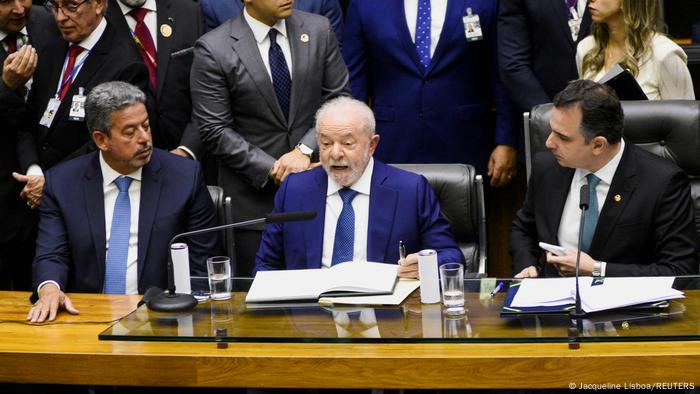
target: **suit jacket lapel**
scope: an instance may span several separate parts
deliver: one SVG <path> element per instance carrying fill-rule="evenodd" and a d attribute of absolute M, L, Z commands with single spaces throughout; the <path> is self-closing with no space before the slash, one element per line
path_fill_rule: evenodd
<path fill-rule="evenodd" d="M 462 0 L 448 0 L 447 11 L 438 43 L 428 68 L 426 74 L 430 73 L 435 66 L 440 56 L 445 52 L 452 41 L 448 38 L 454 34 L 455 27 L 462 26 L 462 17 L 465 13 L 465 7 Z M 464 39 L 462 31 L 458 32 L 462 37 Z"/>
<path fill-rule="evenodd" d="M 149 248 L 150 238 L 160 198 L 160 193 L 162 184 L 159 172 L 161 168 L 158 156 L 154 154 L 148 164 L 143 167 L 142 175 L 138 230 L 138 251 L 137 255 L 138 275 L 138 281 L 141 282 L 142 274 L 146 261 L 147 255 Z"/>
<path fill-rule="evenodd" d="M 233 20 L 231 35 L 233 39 L 233 48 L 238 55 L 240 61 L 244 66 L 253 80 L 261 94 L 281 124 L 285 125 L 287 123 L 277 99 L 271 80 L 262 60 L 252 31 L 245 21 L 243 16 L 239 16 Z"/>
<path fill-rule="evenodd" d="M 599 255 L 604 251 L 611 232 L 616 225 L 619 219 L 634 191 L 637 182 L 635 170 L 636 166 L 634 162 L 636 159 L 631 143 L 627 143 L 626 147 L 611 184 L 602 210 L 601 210 L 594 235 L 591 243 L 590 254 L 595 256 Z M 614 196 L 619 196 L 618 200 Z"/>
<path fill-rule="evenodd" d="M 572 179 L 575 171 L 569 168 L 559 167 L 557 176 L 550 180 L 550 184 L 543 188 L 549 192 L 549 201 L 546 202 L 545 209 L 549 212 L 546 216 L 546 222 L 548 233 L 552 239 L 542 241 L 550 243 L 557 243 L 558 228 L 560 224 L 563 211 L 570 189 Z"/>
<path fill-rule="evenodd" d="M 367 254 L 368 261 L 385 262 L 391 237 L 390 229 L 393 229 L 398 195 L 397 191 L 384 185 L 387 176 L 386 171 L 386 165 L 376 160 L 375 159 L 370 190 L 370 199 L 368 225 Z"/>
<path fill-rule="evenodd" d="M 156 31 L 155 33 L 157 37 L 157 80 L 156 97 L 160 98 L 162 91 L 169 62 L 174 38 L 177 33 L 177 27 L 175 19 L 171 9 L 171 1 L 160 1 L 158 3 Z M 161 32 L 159 27 L 165 25 L 169 25 L 172 29 L 174 35 L 165 38 Z"/>
<path fill-rule="evenodd" d="M 290 100 L 289 118 L 288 125 L 294 124 L 295 116 L 301 98 L 306 89 L 305 78 L 308 73 L 310 42 L 303 42 L 298 38 L 303 34 L 310 34 L 303 29 L 303 21 L 297 19 L 292 12 L 292 16 L 286 20 L 287 36 L 290 45 L 293 71 L 292 80 L 292 88 Z M 319 37 L 309 37 L 309 40 L 321 39 Z"/>
<path fill-rule="evenodd" d="M 314 196 L 304 200 L 305 209 L 317 211 L 317 216 L 312 220 L 307 222 L 303 227 L 303 241 L 306 248 L 307 258 L 307 262 L 311 262 L 315 265 L 307 268 L 321 268 L 323 245 L 326 203 L 327 185 L 327 176 L 325 171 L 316 171 L 313 182 L 309 184 L 309 189 L 306 196 Z"/>
<path fill-rule="evenodd" d="M 552 14 L 556 21 L 556 23 L 561 29 L 562 34 L 564 34 L 569 45 L 575 49 L 575 44 L 571 35 L 571 32 L 568 25 L 568 10 L 567 10 L 563 0 L 550 0 L 550 6 L 553 10 L 553 14 Z"/>
<path fill-rule="evenodd" d="M 103 179 L 100 167 L 98 153 L 94 153 L 86 170 L 84 176 L 86 181 L 83 185 L 83 190 L 88 223 L 96 255 L 97 269 L 99 284 L 98 288 L 102 289 L 103 285 L 105 268 L 106 248 L 106 230 L 104 204 Z"/>
<path fill-rule="evenodd" d="M 394 8 L 390 11 L 396 33 L 399 39 L 405 48 L 405 52 L 413 62 L 420 75 L 424 72 L 423 66 L 418 57 L 414 42 L 411 38 L 408 28 L 405 13 L 404 2 L 399 0 L 392 0 L 391 7 Z"/>

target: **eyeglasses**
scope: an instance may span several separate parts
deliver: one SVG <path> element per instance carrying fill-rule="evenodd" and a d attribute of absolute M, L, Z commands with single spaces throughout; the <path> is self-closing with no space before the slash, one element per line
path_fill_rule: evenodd
<path fill-rule="evenodd" d="M 77 12 L 80 6 L 87 2 L 91 0 L 73 1 L 68 1 L 61 4 L 54 0 L 47 0 L 44 5 L 47 9 L 56 15 L 58 12 L 58 10 L 62 10 L 65 13 L 73 14 Z"/>

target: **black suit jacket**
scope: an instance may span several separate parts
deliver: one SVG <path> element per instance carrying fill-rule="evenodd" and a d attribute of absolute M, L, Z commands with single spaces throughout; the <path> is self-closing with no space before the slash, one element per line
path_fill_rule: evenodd
<path fill-rule="evenodd" d="M 205 31 L 200 8 L 193 0 L 157 0 L 157 66 L 157 85 L 155 91 L 151 88 L 149 93 L 155 97 L 156 109 L 150 123 L 158 139 L 154 143 L 161 148 L 170 150 L 182 145 L 186 146 L 199 158 L 203 153 L 198 129 L 191 120 L 191 112 L 192 108 L 189 81 L 189 76 L 193 58 L 193 47 L 195 42 Z M 140 58 L 137 45 L 133 40 L 129 27 L 116 0 L 111 0 L 106 15 L 107 19 L 121 35 L 132 43 L 132 52 Z M 167 37 L 162 34 L 161 28 L 166 25 L 170 26 L 171 34 Z"/>
<path fill-rule="evenodd" d="M 591 18 L 587 9 L 584 14 L 577 42 L 573 42 L 567 22 L 568 12 L 563 0 L 500 0 L 498 27 L 499 66 L 501 77 L 517 110 L 521 113 L 530 111 L 534 105 L 550 102 L 554 96 L 565 87 L 567 82 L 578 78 L 575 62 L 576 43 L 589 34 Z"/>
<path fill-rule="evenodd" d="M 651 154 L 628 142 L 614 177 L 600 215 L 589 253 L 592 258 L 607 262 L 606 276 L 649 276 L 698 274 L 698 266 L 694 215 L 687 175 L 670 161 Z M 557 235 L 561 216 L 575 170 L 559 166 L 550 152 L 542 152 L 536 156 L 525 202 L 513 223 L 510 246 L 514 274 L 529 266 L 536 266 L 543 253 L 538 246 L 539 241 L 558 245 Z M 542 276 L 557 276 L 556 269 L 546 262 Z"/>
<path fill-rule="evenodd" d="M 16 153 L 17 145 L 16 131 L 20 124 L 20 119 L 26 114 L 24 97 L 20 91 L 12 90 L 1 81 L 2 67 L 0 66 L 0 118 L 0 135 L 2 135 L 2 144 L 0 144 L 0 242 L 12 238 L 26 216 L 27 207 L 19 195 L 23 185 L 12 178 L 12 171 L 21 171 Z M 59 35 L 53 16 L 43 6 L 33 6 L 27 26 L 29 42 L 39 52 L 45 48 L 50 41 Z M 0 45 L 0 65 L 2 65 L 8 55 L 3 46 Z"/>
<path fill-rule="evenodd" d="M 52 41 L 39 55 L 40 61 L 36 71 L 32 88 L 27 102 L 28 112 L 26 123 L 19 131 L 18 153 L 21 167 L 24 172 L 30 164 L 39 164 L 44 171 L 64 160 L 86 153 L 94 148 L 88 129 L 84 121 L 70 121 L 68 117 L 73 95 L 77 94 L 80 87 L 84 87 L 84 95 L 88 94 L 92 88 L 103 82 L 118 80 L 132 83 L 146 92 L 148 81 L 148 72 L 140 57 L 134 55 L 129 41 L 117 35 L 114 28 L 108 23 L 103 34 L 92 50 L 77 76 L 69 88 L 65 97 L 55 115 L 50 128 L 38 125 L 50 99 L 55 96 L 69 44 L 61 38 Z"/>

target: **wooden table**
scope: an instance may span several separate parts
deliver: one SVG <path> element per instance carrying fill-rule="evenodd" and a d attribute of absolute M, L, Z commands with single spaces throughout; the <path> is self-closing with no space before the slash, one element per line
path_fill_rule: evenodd
<path fill-rule="evenodd" d="M 572 384 L 641 384 L 665 382 L 697 383 L 700 369 L 700 341 L 584 343 L 575 351 L 564 343 L 230 343 L 227 348 L 218 348 L 216 343 L 98 341 L 98 334 L 110 326 L 109 322 L 133 311 L 139 298 L 134 296 L 121 296 L 74 294 L 72 299 L 81 312 L 79 316 L 60 315 L 58 323 L 77 323 L 34 326 L 9 321 L 23 321 L 29 308 L 28 293 L 0 291 L 0 382 L 106 385 L 232 387 L 401 388 L 565 388 Z"/>

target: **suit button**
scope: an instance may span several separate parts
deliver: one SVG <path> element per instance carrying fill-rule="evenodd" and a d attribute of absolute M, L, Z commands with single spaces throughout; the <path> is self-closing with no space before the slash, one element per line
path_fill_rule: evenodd
<path fill-rule="evenodd" d="M 41 148 L 43 151 L 49 150 L 48 149 L 49 146 L 47 144 L 43 144 Z"/>

